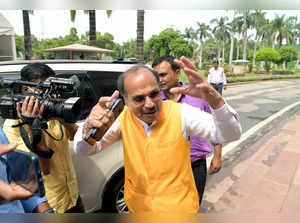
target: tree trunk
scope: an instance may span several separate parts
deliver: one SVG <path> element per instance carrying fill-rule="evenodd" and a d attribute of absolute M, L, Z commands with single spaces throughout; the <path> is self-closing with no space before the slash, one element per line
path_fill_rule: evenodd
<path fill-rule="evenodd" d="M 31 37 L 30 27 L 29 12 L 27 10 L 23 10 L 23 18 L 24 36 L 24 42 L 25 58 L 26 60 L 30 60 L 32 56 L 32 52 Z"/>
<path fill-rule="evenodd" d="M 254 68 L 255 66 L 255 61 L 256 63 L 255 59 L 257 47 L 257 41 L 259 40 L 255 40 L 254 47 L 253 60 L 252 64 L 253 66 Z"/>
<path fill-rule="evenodd" d="M 144 10 L 137 10 L 137 33 L 136 50 L 136 55 L 137 61 L 144 61 Z"/>
<path fill-rule="evenodd" d="M 239 58 L 239 41 L 237 41 L 237 46 L 236 59 L 237 61 Z"/>
<path fill-rule="evenodd" d="M 243 43 L 243 60 L 246 60 L 247 58 L 247 31 L 245 31 Z"/>
<path fill-rule="evenodd" d="M 221 53 L 220 46 L 221 45 L 218 45 L 217 52 L 217 59 L 219 62 Z"/>
<path fill-rule="evenodd" d="M 94 46 L 96 46 L 96 11 L 94 10 L 89 10 L 89 45 Z"/>
<path fill-rule="evenodd" d="M 225 48 L 224 44 L 225 46 L 225 42 L 223 42 L 222 47 L 222 63 L 224 63 L 224 57 L 225 51 L 224 53 L 225 49 L 223 48 Z"/>
<path fill-rule="evenodd" d="M 234 42 L 234 38 L 232 33 L 231 39 L 230 52 L 229 59 L 229 63 L 230 71 L 232 71 L 232 62 L 233 54 Z"/>
<path fill-rule="evenodd" d="M 200 56 L 199 67 L 201 70 L 202 66 L 202 60 L 203 50 L 203 46 L 201 42 L 200 49 Z"/>

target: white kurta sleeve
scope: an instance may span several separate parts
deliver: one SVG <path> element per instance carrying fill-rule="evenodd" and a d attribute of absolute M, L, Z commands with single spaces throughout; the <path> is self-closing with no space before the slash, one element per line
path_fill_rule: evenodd
<path fill-rule="evenodd" d="M 73 148 L 75 153 L 79 155 L 92 155 L 103 150 L 104 149 L 115 142 L 121 139 L 120 123 L 118 118 L 112 125 L 107 131 L 100 141 L 98 141 L 95 145 L 91 145 L 84 140 L 83 137 L 82 132 L 84 123 L 79 124 L 79 127 L 74 137 L 74 143 Z"/>
<path fill-rule="evenodd" d="M 182 123 L 183 135 L 187 138 L 190 136 L 200 136 L 207 139 L 221 144 L 237 140 L 241 137 L 242 130 L 238 113 L 231 107 L 225 103 L 225 105 L 219 109 L 215 110 L 211 109 L 212 110 L 212 114 L 207 113 L 187 104 L 182 104 L 182 111 L 181 115 Z"/>

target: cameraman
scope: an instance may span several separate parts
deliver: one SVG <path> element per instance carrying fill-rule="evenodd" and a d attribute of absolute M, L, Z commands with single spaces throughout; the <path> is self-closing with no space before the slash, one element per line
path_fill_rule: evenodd
<path fill-rule="evenodd" d="M 36 147 L 36 153 L 39 157 L 41 168 L 44 174 L 45 182 L 46 195 L 51 206 L 55 208 L 58 213 L 83 213 L 84 209 L 83 204 L 79 195 L 77 181 L 69 149 L 69 140 L 73 140 L 73 137 L 77 129 L 77 125 L 72 123 L 66 123 L 60 119 L 54 118 L 47 121 L 47 131 L 51 136 L 42 131 L 40 141 Z M 23 103 L 21 109 L 19 104 L 17 104 L 17 109 L 20 119 L 18 120 L 7 119 L 4 124 L 4 130 L 11 141 L 20 144 L 18 148 L 25 151 L 29 151 L 20 133 L 21 129 L 19 128 L 24 128 L 31 139 L 32 137 L 32 119 L 38 116 L 39 113 L 42 117 L 43 104 L 40 109 L 38 100 L 32 96 L 26 98 Z M 21 69 L 21 80 L 39 83 L 43 82 L 50 77 L 55 76 L 55 72 L 47 65 L 40 63 L 31 63 Z M 37 89 L 27 86 L 23 86 L 22 90 L 23 92 L 32 93 L 37 91 Z M 23 123 L 28 123 L 16 128 L 12 126 Z M 56 140 L 61 138 L 61 140 Z"/>
<path fill-rule="evenodd" d="M 48 203 L 46 197 L 41 198 L 33 195 L 32 193 L 24 189 L 20 186 L 12 184 L 8 181 L 8 172 L 7 167 L 6 154 L 15 149 L 17 146 L 16 144 L 12 145 L 8 144 L 8 140 L 1 128 L 0 129 L 0 213 L 25 213 L 23 212 L 29 213 L 33 212 L 38 213 L 48 213 L 48 210 L 52 210 Z"/>

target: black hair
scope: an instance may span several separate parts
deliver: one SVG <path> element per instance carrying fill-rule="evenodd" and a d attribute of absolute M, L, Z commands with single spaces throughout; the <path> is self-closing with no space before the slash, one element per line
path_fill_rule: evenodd
<path fill-rule="evenodd" d="M 176 64 L 174 62 L 175 57 L 174 59 L 174 57 L 170 55 L 165 55 L 167 56 L 163 56 L 156 59 L 154 61 L 152 64 L 152 68 L 153 68 L 165 61 L 169 63 L 170 64 L 173 71 L 175 72 L 181 68 Z"/>
<path fill-rule="evenodd" d="M 21 75 L 21 80 L 24 81 L 34 81 L 40 78 L 48 77 L 51 76 L 55 76 L 55 72 L 47 65 L 42 63 L 32 63 L 23 67 L 20 73 Z"/>
<path fill-rule="evenodd" d="M 219 61 L 216 59 L 212 62 L 215 63 L 219 64 Z"/>
<path fill-rule="evenodd" d="M 138 65 L 134 66 L 123 73 L 118 77 L 117 84 L 118 89 L 121 95 L 127 97 L 127 92 L 124 86 L 124 80 L 126 76 L 132 73 L 137 73 L 139 70 L 144 69 L 145 69 L 151 72 L 155 78 L 156 81 L 158 85 L 160 85 L 160 81 L 157 72 L 147 66 L 143 65 Z"/>

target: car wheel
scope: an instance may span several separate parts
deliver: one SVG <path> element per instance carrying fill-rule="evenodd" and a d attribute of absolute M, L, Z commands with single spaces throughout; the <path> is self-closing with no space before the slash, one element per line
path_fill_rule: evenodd
<path fill-rule="evenodd" d="M 105 194 L 103 201 L 102 210 L 103 212 L 118 213 L 128 213 L 129 211 L 124 199 L 124 177 L 120 178 L 112 184 Z"/>

